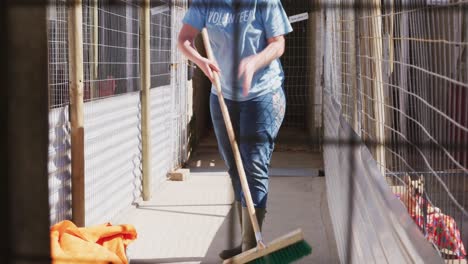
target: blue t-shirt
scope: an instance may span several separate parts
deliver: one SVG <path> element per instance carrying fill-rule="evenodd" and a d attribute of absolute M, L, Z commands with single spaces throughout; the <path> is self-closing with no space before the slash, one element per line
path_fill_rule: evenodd
<path fill-rule="evenodd" d="M 261 52 L 268 44 L 267 39 L 289 33 L 293 30 L 287 16 L 279 0 L 193 0 L 191 5 L 182 22 L 200 30 L 206 26 L 215 58 L 221 70 L 221 83 L 223 95 L 227 99 L 237 101 L 245 101 L 278 89 L 282 87 L 284 76 L 281 64 L 279 59 L 274 60 L 267 66 L 257 71 L 254 75 L 248 96 L 244 97 L 242 93 L 242 80 L 237 78 L 238 68 L 241 59 Z M 236 11 L 233 3 L 239 3 Z M 216 95 L 216 90 L 212 87 L 211 91 Z"/>

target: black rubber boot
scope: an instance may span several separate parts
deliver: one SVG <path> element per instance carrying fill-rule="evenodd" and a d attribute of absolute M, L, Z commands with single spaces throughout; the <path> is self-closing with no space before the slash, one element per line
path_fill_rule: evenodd
<path fill-rule="evenodd" d="M 220 258 L 224 260 L 235 256 L 241 253 L 242 253 L 242 241 L 241 244 L 231 249 L 227 249 L 222 251 L 219 255 Z M 236 209 L 237 214 L 239 219 L 239 222 L 241 226 L 241 231 L 242 229 L 242 207 L 241 203 L 236 201 L 234 204 L 234 206 Z"/>
<path fill-rule="evenodd" d="M 247 208 L 242 208 L 242 221 L 243 219 L 242 228 L 242 252 L 246 251 L 253 248 L 257 246 L 257 243 L 254 230 L 250 220 L 249 213 Z M 262 208 L 255 208 L 256 216 L 260 228 L 260 232 L 262 230 L 262 226 L 264 218 L 266 213 L 266 209 Z"/>

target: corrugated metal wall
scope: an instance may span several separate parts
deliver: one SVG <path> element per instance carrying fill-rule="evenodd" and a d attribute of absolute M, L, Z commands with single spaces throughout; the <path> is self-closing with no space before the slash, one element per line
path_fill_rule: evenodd
<path fill-rule="evenodd" d="M 443 263 L 430 243 L 426 241 L 424 237 L 407 213 L 402 203 L 396 198 L 388 187 L 385 179 L 381 176 L 378 165 L 365 145 L 351 145 L 352 139 L 359 143 L 359 137 L 342 115 L 342 106 L 340 101 L 336 99 L 335 82 L 328 80 L 324 93 L 324 114 L 325 140 L 329 143 L 324 145 L 324 166 L 325 164 L 328 202 L 340 259 L 342 263 Z"/>
<path fill-rule="evenodd" d="M 137 92 L 85 103 L 85 191 L 86 195 L 85 200 L 86 225 L 101 223 L 105 222 L 132 204 L 141 194 L 141 158 L 140 103 L 139 93 Z"/>
<path fill-rule="evenodd" d="M 171 101 L 171 86 L 163 86 L 151 90 L 151 140 L 152 162 L 152 182 L 153 190 L 156 190 L 166 178 L 166 174 L 173 166 L 171 146 L 172 145 L 171 138 L 172 130 L 170 121 Z"/>
<path fill-rule="evenodd" d="M 48 166 L 49 176 L 49 194 L 50 216 L 50 220 L 52 224 L 71 217 L 71 175 L 70 168 L 71 164 L 70 143 L 70 128 L 68 106 L 51 109 L 49 113 L 49 162 Z"/>

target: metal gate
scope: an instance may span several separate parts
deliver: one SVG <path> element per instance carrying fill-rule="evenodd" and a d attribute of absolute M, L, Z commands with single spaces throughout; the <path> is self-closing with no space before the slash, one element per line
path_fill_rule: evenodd
<path fill-rule="evenodd" d="M 187 61 L 178 50 L 176 40 L 181 27 L 181 21 L 186 9 L 186 1 L 153 1 L 151 8 L 151 25 L 152 73 L 151 90 L 152 114 L 151 118 L 152 140 L 152 153 L 153 189 L 157 189 L 162 181 L 166 180 L 166 173 L 183 165 L 187 158 L 187 141 L 188 110 L 187 67 Z"/>

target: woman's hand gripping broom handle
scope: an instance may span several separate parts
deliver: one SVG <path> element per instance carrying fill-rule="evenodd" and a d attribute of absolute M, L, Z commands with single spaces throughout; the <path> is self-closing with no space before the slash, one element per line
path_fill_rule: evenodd
<path fill-rule="evenodd" d="M 228 135 L 233 152 L 236 164 L 248 210 L 255 234 L 257 242 L 257 247 L 260 249 L 266 248 L 265 247 L 257 219 L 253 202 L 244 169 L 238 145 L 236 141 L 229 113 L 222 94 L 221 86 L 219 76 L 217 72 L 213 72 L 214 76 L 214 85 L 216 89 L 218 96 L 220 106 Z M 207 30 L 205 28 L 201 31 L 208 59 L 215 61 L 214 55 L 211 47 Z"/>

